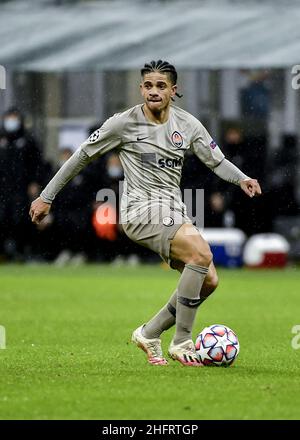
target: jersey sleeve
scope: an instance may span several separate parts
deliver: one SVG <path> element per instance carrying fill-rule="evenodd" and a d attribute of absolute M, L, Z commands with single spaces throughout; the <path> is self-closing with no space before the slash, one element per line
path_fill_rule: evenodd
<path fill-rule="evenodd" d="M 224 155 L 219 147 L 202 124 L 196 119 L 194 123 L 195 127 L 191 144 L 191 150 L 205 165 L 211 169 L 213 169 L 221 163 L 225 156 Z"/>
<path fill-rule="evenodd" d="M 122 131 L 124 123 L 120 114 L 116 114 L 105 121 L 103 125 L 91 134 L 89 137 L 80 147 L 88 156 L 93 158 L 98 157 L 116 148 L 119 148 L 122 144 Z"/>

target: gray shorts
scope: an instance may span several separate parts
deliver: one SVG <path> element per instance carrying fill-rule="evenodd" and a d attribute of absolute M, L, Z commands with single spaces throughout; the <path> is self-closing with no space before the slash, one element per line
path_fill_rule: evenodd
<path fill-rule="evenodd" d="M 139 215 L 138 220 L 132 220 L 122 224 L 124 231 L 129 238 L 133 241 L 152 250 L 160 255 L 163 260 L 170 264 L 170 243 L 179 228 L 186 223 L 192 224 L 192 222 L 187 215 L 185 210 L 179 209 L 174 209 L 170 211 L 170 207 L 159 204 L 153 204 L 148 206 L 148 210 L 144 210 L 143 215 Z"/>

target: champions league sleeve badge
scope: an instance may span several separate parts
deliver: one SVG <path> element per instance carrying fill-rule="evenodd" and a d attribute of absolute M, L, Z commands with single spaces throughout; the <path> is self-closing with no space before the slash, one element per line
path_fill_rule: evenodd
<path fill-rule="evenodd" d="M 100 137 L 100 129 L 98 129 L 92 133 L 89 137 L 87 142 L 90 144 L 92 144 L 98 141 Z"/>
<path fill-rule="evenodd" d="M 183 145 L 183 138 L 181 134 L 177 131 L 174 131 L 171 136 L 171 141 L 174 146 L 178 149 L 180 149 Z"/>
<path fill-rule="evenodd" d="M 210 147 L 213 149 L 214 149 L 219 146 L 217 144 L 213 139 L 210 143 Z"/>

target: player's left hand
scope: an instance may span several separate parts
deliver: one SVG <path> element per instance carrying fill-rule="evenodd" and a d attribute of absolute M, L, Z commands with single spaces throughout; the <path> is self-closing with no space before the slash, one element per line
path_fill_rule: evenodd
<path fill-rule="evenodd" d="M 246 179 L 240 181 L 240 186 L 243 191 L 250 197 L 258 196 L 262 194 L 261 188 L 257 180 L 255 179 Z"/>

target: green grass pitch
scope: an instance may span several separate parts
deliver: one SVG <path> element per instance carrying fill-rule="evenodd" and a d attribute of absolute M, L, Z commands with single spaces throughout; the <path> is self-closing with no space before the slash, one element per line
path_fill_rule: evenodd
<path fill-rule="evenodd" d="M 175 419 L 300 419 L 300 349 L 292 349 L 292 328 L 300 322 L 300 272 L 296 269 L 273 271 L 219 270 L 220 286 L 214 295 L 199 308 L 194 335 L 205 326 L 215 323 L 227 324 L 237 333 L 241 346 L 240 355 L 231 368 L 187 368 L 171 360 L 168 366 L 162 367 L 147 365 L 145 354 L 130 342 L 131 332 L 150 317 L 166 302 L 176 285 L 179 276 L 177 272 L 163 269 L 158 265 L 133 268 L 118 268 L 102 265 L 60 269 L 49 266 L 12 266 L 0 266 L 0 324 L 6 328 L 8 348 L 0 350 L 0 419 L 98 419 L 105 420 L 128 419 L 142 420 Z M 173 329 L 163 335 L 163 348 L 167 350 Z"/>

